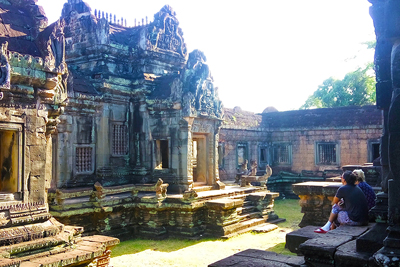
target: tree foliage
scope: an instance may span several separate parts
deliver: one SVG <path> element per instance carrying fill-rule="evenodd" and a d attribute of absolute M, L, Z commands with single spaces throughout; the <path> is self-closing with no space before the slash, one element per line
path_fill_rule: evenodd
<path fill-rule="evenodd" d="M 373 70 L 373 63 L 369 63 L 365 68 L 360 68 L 352 72 L 346 74 L 345 77 L 341 80 L 331 77 L 323 81 L 323 82 L 314 93 L 314 94 L 309 97 L 301 108 L 301 109 L 316 108 L 326 108 L 344 106 L 358 106 L 375 104 L 376 100 L 375 82 L 375 78 Z"/>

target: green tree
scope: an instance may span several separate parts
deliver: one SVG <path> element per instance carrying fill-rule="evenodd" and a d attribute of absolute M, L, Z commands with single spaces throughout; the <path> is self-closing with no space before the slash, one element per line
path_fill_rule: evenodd
<path fill-rule="evenodd" d="M 301 109 L 316 108 L 324 108 L 355 105 L 358 106 L 376 104 L 375 78 L 373 68 L 373 63 L 369 63 L 365 68 L 360 68 L 352 72 L 347 73 L 343 79 L 341 80 L 331 77 L 323 81 L 323 82 L 313 94 L 306 100 L 305 104 L 301 106 Z"/>

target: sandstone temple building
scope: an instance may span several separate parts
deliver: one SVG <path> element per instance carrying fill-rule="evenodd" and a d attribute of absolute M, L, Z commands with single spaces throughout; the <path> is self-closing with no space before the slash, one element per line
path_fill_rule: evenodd
<path fill-rule="evenodd" d="M 84 1 L 70 0 L 63 7 L 61 19 L 65 25 L 65 60 L 70 74 L 66 80 L 68 102 L 59 118 L 58 130 L 53 136 L 53 162 L 51 186 L 49 190 L 50 212 L 63 223 L 84 226 L 86 233 L 105 233 L 118 236 L 197 236 L 203 234 L 225 236 L 278 218 L 273 209 L 273 199 L 279 195 L 271 192 L 265 187 L 247 187 L 225 190 L 225 184 L 219 179 L 218 158 L 218 143 L 224 110 L 203 52 L 196 50 L 188 52 L 182 30 L 173 8 L 167 5 L 154 15 L 154 21 L 128 27 L 103 11 L 92 10 Z"/>
<path fill-rule="evenodd" d="M 380 144 L 379 139 L 382 132 L 382 112 L 374 106 L 366 106 L 360 107 L 351 106 L 346 107 L 304 110 L 299 110 L 280 112 L 274 111 L 270 112 L 266 111 L 260 114 L 243 111 L 238 107 L 231 109 L 225 109 L 225 116 L 219 139 L 220 155 L 219 160 L 220 168 L 224 171 L 221 176 L 231 177 L 235 175 L 236 168 L 246 159 L 250 162 L 252 160 L 257 160 L 259 171 L 264 171 L 267 164 L 271 165 L 275 174 L 281 171 L 296 173 L 300 173 L 304 170 L 315 172 L 322 172 L 328 170 L 341 170 L 342 165 L 371 163 L 380 156 L 379 151 Z"/>

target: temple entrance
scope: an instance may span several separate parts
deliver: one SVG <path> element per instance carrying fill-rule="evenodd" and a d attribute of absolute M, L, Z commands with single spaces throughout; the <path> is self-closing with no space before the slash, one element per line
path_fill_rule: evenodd
<path fill-rule="evenodd" d="M 0 177 L 0 198 L 3 198 L 3 193 L 14 193 L 18 191 L 19 160 L 19 149 L 18 144 L 19 138 L 18 131 L 14 130 L 2 129 L 0 132 L 0 164 L 1 168 Z"/>
<path fill-rule="evenodd" d="M 168 169 L 169 167 L 169 145 L 168 140 L 156 140 L 155 142 L 156 152 L 155 150 L 156 156 L 156 169 Z"/>
<path fill-rule="evenodd" d="M 192 143 L 192 156 L 193 176 L 193 180 L 196 184 L 197 185 L 206 185 L 207 183 L 207 140 L 206 135 L 194 135 Z"/>

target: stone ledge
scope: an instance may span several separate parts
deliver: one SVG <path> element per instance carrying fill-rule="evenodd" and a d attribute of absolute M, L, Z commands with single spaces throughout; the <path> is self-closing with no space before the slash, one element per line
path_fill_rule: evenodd
<path fill-rule="evenodd" d="M 356 266 L 375 266 L 373 265 L 373 261 L 371 258 L 372 254 L 371 253 L 359 252 L 356 251 L 356 240 L 353 240 L 349 242 L 342 245 L 338 247 L 334 257 L 335 262 L 335 266 L 351 267 Z"/>
<path fill-rule="evenodd" d="M 337 190 L 342 185 L 341 183 L 333 182 L 302 182 L 304 183 L 293 184 L 292 186 L 293 190 L 296 195 L 335 195 L 335 194 Z"/>
<path fill-rule="evenodd" d="M 222 198 L 224 199 L 209 200 L 205 202 L 206 206 L 213 209 L 225 209 L 223 210 L 231 209 L 237 207 L 242 206 L 244 201 L 241 199 L 234 199 Z"/>
<path fill-rule="evenodd" d="M 286 234 L 286 248 L 293 253 L 300 254 L 299 247 L 301 244 L 310 239 L 317 238 L 322 234 L 314 233 L 314 230 L 318 228 L 317 226 L 307 226 L 302 228 L 298 230 Z"/>
<path fill-rule="evenodd" d="M 383 240 L 386 238 L 387 234 L 386 230 L 388 226 L 387 224 L 380 223 L 376 223 L 370 230 L 359 237 L 356 242 L 357 246 L 357 251 L 362 252 L 364 252 L 373 253 L 377 251 L 382 247 L 383 247 Z"/>
<path fill-rule="evenodd" d="M 321 234 L 321 237 L 316 238 L 308 240 L 299 246 L 299 249 L 304 256 L 306 262 L 310 262 L 312 267 L 314 263 L 318 263 L 322 265 L 330 266 L 334 266 L 334 256 L 337 248 L 342 245 L 352 240 L 351 236 L 328 234 Z"/>
<path fill-rule="evenodd" d="M 210 264 L 209 267 L 226 267 L 228 266 L 233 267 L 246 266 L 263 267 L 267 266 L 276 267 L 297 267 L 304 266 L 305 263 L 303 257 L 295 256 L 289 256 L 278 254 L 274 252 L 253 249 L 249 249 L 238 253 L 214 263 Z"/>

